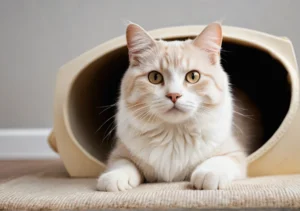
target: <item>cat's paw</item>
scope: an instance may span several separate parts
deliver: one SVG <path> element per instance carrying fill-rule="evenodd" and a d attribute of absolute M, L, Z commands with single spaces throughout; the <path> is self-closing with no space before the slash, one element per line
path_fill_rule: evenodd
<path fill-rule="evenodd" d="M 125 171 L 121 169 L 117 169 L 119 170 L 115 170 L 102 174 L 99 178 L 97 182 L 97 189 L 101 191 L 113 192 L 124 191 L 131 189 L 138 186 L 141 182 L 141 179 L 139 175 Z"/>
<path fill-rule="evenodd" d="M 213 157 L 205 161 L 198 166 L 197 166 L 191 176 L 191 182 L 193 186 L 197 189 L 211 190 L 222 189 L 226 188 L 231 182 L 238 179 L 242 179 L 246 177 L 246 160 L 243 153 L 240 158 L 236 156 L 236 159 L 234 159 L 231 157 L 221 156 Z"/>
<path fill-rule="evenodd" d="M 206 190 L 211 190 L 224 189 L 231 181 L 230 176 L 225 172 L 216 172 L 210 171 L 200 170 L 194 172 L 191 177 L 191 184 L 192 184 L 194 188 L 201 190 L 201 189 Z"/>

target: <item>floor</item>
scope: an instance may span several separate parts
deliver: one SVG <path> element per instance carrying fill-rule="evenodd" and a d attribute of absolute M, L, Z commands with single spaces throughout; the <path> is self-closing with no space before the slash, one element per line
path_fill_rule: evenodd
<path fill-rule="evenodd" d="M 32 174 L 40 172 L 46 169 L 56 168 L 60 168 L 64 166 L 61 160 L 57 159 L 58 160 L 0 160 L 0 183 L 8 179 L 10 179 L 14 178 L 28 174 Z"/>
<path fill-rule="evenodd" d="M 0 183 L 6 181 L 6 180 L 14 178 L 28 174 L 32 174 L 36 173 L 41 172 L 47 169 L 60 168 L 64 168 L 61 160 L 57 159 L 58 160 L 0 160 Z M 257 211 L 255 210 L 264 211 L 288 211 L 293 209 L 275 209 L 271 208 L 273 209 L 238 209 L 236 210 L 249 211 Z M 195 211 L 199 209 L 197 209 L 171 209 L 174 211 Z M 232 209 L 218 209 L 218 211 L 232 211 Z M 135 211 L 150 211 L 147 209 L 138 209 Z M 205 209 L 201 211 L 212 211 L 209 209 Z M 91 211 L 93 210 L 89 210 L 87 211 Z M 165 209 L 168 210 L 170 209 Z"/>

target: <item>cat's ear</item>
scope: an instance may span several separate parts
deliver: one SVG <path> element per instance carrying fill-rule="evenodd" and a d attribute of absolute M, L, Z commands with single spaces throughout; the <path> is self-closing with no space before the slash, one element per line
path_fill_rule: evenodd
<path fill-rule="evenodd" d="M 223 36 L 222 33 L 222 28 L 221 24 L 217 23 L 211 23 L 193 40 L 193 44 L 201 49 L 206 51 L 211 54 L 211 59 L 215 60 L 214 59 L 214 55 L 219 57 L 221 48 Z"/>
<path fill-rule="evenodd" d="M 136 24 L 131 23 L 127 26 L 126 33 L 127 44 L 129 55 L 130 61 L 132 61 L 139 57 L 140 56 L 146 51 L 153 47 L 155 45 L 155 41 L 143 28 Z"/>

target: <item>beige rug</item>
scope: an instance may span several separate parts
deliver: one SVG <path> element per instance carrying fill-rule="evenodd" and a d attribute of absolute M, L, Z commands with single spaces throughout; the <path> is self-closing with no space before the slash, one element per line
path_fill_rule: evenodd
<path fill-rule="evenodd" d="M 202 191 L 190 189 L 188 183 L 158 184 L 145 184 L 131 191 L 119 193 L 111 193 L 99 192 L 95 190 L 95 179 L 71 179 L 63 172 L 52 172 L 48 173 L 42 173 L 37 175 L 25 176 L 8 181 L 0 185 L 0 209 L 46 210 L 53 209 L 81 209 L 136 208 L 206 208 L 258 208 L 272 207 L 291 208 L 300 207 L 300 175 L 253 178 L 236 182 L 225 190 L 215 191 Z"/>

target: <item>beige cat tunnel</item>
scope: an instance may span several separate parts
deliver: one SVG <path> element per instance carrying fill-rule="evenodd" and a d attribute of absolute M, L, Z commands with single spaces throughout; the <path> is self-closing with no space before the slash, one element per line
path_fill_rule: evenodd
<path fill-rule="evenodd" d="M 229 75 L 232 85 L 244 91 L 260 110 L 262 115 L 264 138 L 257 150 L 248 157 L 249 165 L 249 175 L 253 176 L 300 173 L 300 123 L 299 100 L 299 77 L 297 64 L 292 44 L 288 39 L 246 29 L 224 26 L 224 40 L 222 48 L 222 65 Z M 59 153 L 70 176 L 77 177 L 97 177 L 105 168 L 105 162 L 110 151 L 114 145 L 114 115 L 116 111 L 115 104 L 117 100 L 121 78 L 128 66 L 128 58 L 125 37 L 123 36 L 100 45 L 76 58 L 65 65 L 58 71 L 55 95 L 54 128 L 49 138 L 49 142 L 52 148 Z M 153 37 L 169 40 L 191 38 L 199 34 L 204 26 L 184 26 L 160 29 L 149 32 Z"/>

